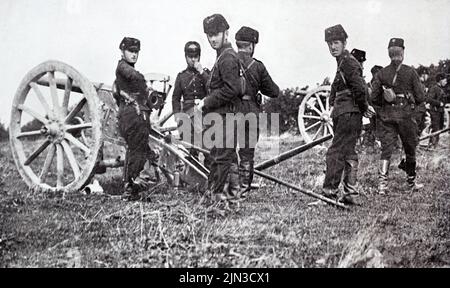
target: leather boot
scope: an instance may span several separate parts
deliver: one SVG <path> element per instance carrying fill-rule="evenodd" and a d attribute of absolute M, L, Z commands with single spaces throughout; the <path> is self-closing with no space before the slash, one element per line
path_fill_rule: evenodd
<path fill-rule="evenodd" d="M 404 165 L 406 166 L 407 180 L 408 187 L 410 190 L 414 190 L 423 188 L 424 186 L 423 184 L 417 183 L 416 182 L 416 162 L 414 161 L 409 161 Z"/>
<path fill-rule="evenodd" d="M 359 194 L 357 190 L 356 189 L 357 179 L 358 165 L 358 161 L 356 160 L 346 160 L 345 162 L 344 175 L 343 183 L 344 189 L 344 193 L 347 195 L 354 195 Z"/>
<path fill-rule="evenodd" d="M 238 164 L 237 163 L 233 163 L 230 168 L 229 175 L 228 180 L 229 178 L 228 185 L 228 197 L 231 198 L 239 198 L 241 193 L 241 186 L 240 181 Z"/>
<path fill-rule="evenodd" d="M 407 172 L 406 167 L 406 161 L 403 157 L 400 163 L 399 162 L 398 168 L 406 172 Z"/>
<path fill-rule="evenodd" d="M 249 161 L 243 161 L 241 160 L 239 164 L 239 174 L 241 186 L 241 197 L 245 197 L 245 195 L 251 188 L 251 184 L 253 176 L 253 165 L 254 164 Z"/>
<path fill-rule="evenodd" d="M 322 188 L 321 194 L 325 197 L 329 198 L 333 200 L 337 200 L 338 196 L 339 190 L 338 188 L 334 189 L 330 188 Z"/>
<path fill-rule="evenodd" d="M 388 160 L 382 160 L 380 161 L 379 174 L 379 186 L 378 193 L 382 195 L 386 194 L 387 190 L 387 185 L 389 169 L 390 161 Z"/>

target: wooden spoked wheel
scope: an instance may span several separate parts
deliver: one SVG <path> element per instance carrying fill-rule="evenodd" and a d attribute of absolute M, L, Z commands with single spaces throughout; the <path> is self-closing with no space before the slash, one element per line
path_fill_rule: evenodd
<path fill-rule="evenodd" d="M 299 130 L 305 142 L 308 143 L 325 136 L 329 134 L 333 134 L 332 125 L 333 125 L 331 117 L 330 118 L 331 110 L 329 100 L 330 90 L 331 90 L 330 86 L 321 86 L 309 92 L 303 99 L 299 108 L 298 120 Z"/>
<path fill-rule="evenodd" d="M 101 129 L 101 115 L 95 88 L 88 80 L 72 67 L 64 63 L 56 61 L 47 61 L 37 66 L 26 75 L 18 88 L 13 102 L 10 125 L 10 144 L 15 163 L 22 177 L 30 188 L 41 191 L 68 192 L 79 190 L 87 184 L 93 175 L 99 151 L 102 144 Z M 75 85 L 78 89 L 72 89 Z"/>

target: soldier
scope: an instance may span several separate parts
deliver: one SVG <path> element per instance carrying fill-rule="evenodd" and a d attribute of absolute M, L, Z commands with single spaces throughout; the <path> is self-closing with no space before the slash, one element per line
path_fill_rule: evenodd
<path fill-rule="evenodd" d="M 438 73 L 436 76 L 436 84 L 432 86 L 428 92 L 426 101 L 430 106 L 431 123 L 432 132 L 435 132 L 444 128 L 444 114 L 445 113 L 444 106 L 444 102 L 445 94 L 443 88 L 447 83 L 447 79 L 443 73 Z M 430 144 L 431 148 L 436 148 L 438 144 L 439 140 L 439 134 L 430 138 Z"/>
<path fill-rule="evenodd" d="M 414 113 L 414 118 L 416 121 L 418 128 L 417 132 L 418 132 L 419 139 L 421 135 L 426 126 L 426 114 L 427 110 L 425 101 L 423 102 L 418 105 L 417 104 Z M 423 87 L 424 93 L 426 94 L 429 87 L 429 80 L 428 82 L 429 76 L 429 71 L 428 67 L 420 66 L 417 70 L 419 77 Z"/>
<path fill-rule="evenodd" d="M 244 114 L 253 113 L 256 117 L 256 127 L 251 126 L 247 120 L 244 127 L 245 146 L 239 148 L 239 173 L 241 181 L 241 188 L 242 196 L 250 190 L 254 172 L 254 156 L 256 143 L 259 137 L 259 114 L 261 111 L 261 96 L 258 92 L 272 98 L 278 97 L 280 90 L 278 86 L 274 83 L 265 66 L 262 62 L 253 58 L 255 47 L 259 40 L 259 32 L 249 27 L 244 26 L 239 29 L 235 36 L 236 44 L 238 48 L 238 56 L 243 66 L 246 83 L 246 89 L 245 94 L 242 98 L 241 104 L 238 110 Z"/>
<path fill-rule="evenodd" d="M 404 57 L 404 40 L 400 38 L 393 38 L 389 40 L 388 48 L 389 56 L 391 59 L 391 63 L 380 71 L 376 76 L 373 85 L 371 100 L 374 105 L 380 106 L 378 113 L 377 133 L 381 141 L 381 156 L 379 172 L 379 193 L 384 195 L 387 191 L 387 180 L 391 156 L 393 152 L 394 146 L 399 136 L 400 136 L 406 156 L 405 165 L 405 171 L 407 174 L 407 182 L 410 189 L 420 188 L 422 185 L 416 183 L 416 147 L 418 143 L 417 130 L 417 125 L 414 119 L 414 107 L 420 104 L 425 100 L 423 88 L 420 83 L 419 78 L 416 72 L 412 67 L 402 64 Z"/>
<path fill-rule="evenodd" d="M 357 204 L 355 198 L 351 195 L 358 195 L 356 188 L 357 177 L 358 159 L 355 149 L 356 142 L 361 132 L 362 124 L 362 114 L 369 118 L 373 116 L 374 112 L 373 108 L 367 104 L 366 87 L 362 74 L 362 69 L 358 61 L 345 49 L 346 45 L 347 34 L 342 26 L 339 24 L 325 29 L 325 41 L 327 42 L 331 55 L 336 58 L 337 64 L 337 71 L 331 88 L 330 103 L 333 107 L 332 113 L 334 137 L 332 143 L 327 152 L 326 157 L 327 168 L 322 192 L 324 196 L 331 198 L 337 198 L 342 175 L 344 174 L 343 184 L 344 188 L 344 196 L 340 199 L 343 203 L 350 204 Z"/>
<path fill-rule="evenodd" d="M 372 147 L 375 145 L 376 141 L 376 117 L 373 117 L 369 119 L 370 122 L 367 128 L 366 133 L 367 133 L 366 138 L 366 144 Z M 368 88 L 368 93 L 370 99 L 370 95 L 372 92 L 372 85 L 375 78 L 375 76 L 383 67 L 378 65 L 374 65 L 371 69 L 372 78 L 370 82 L 367 84 Z M 377 110 L 377 107 L 374 107 L 375 110 Z M 373 103 L 368 102 L 371 104 Z"/>
<path fill-rule="evenodd" d="M 228 42 L 229 26 L 224 17 L 220 14 L 214 14 L 205 18 L 203 22 L 204 31 L 212 48 L 216 51 L 217 57 L 209 79 L 207 85 L 208 93 L 206 97 L 200 101 L 198 107 L 205 113 L 209 113 L 213 112 L 220 116 L 223 126 L 222 141 L 221 145 L 214 145 L 210 151 L 211 161 L 207 195 L 210 194 L 216 200 L 228 200 L 238 196 L 240 189 L 237 154 L 236 149 L 237 143 L 235 122 L 232 127 L 227 127 L 229 123 L 226 123 L 226 114 L 234 113 L 242 95 L 242 87 L 240 75 L 239 61 L 236 53 Z M 229 182 L 228 189 L 224 191 L 225 182 Z M 227 141 L 227 137 L 233 137 L 233 141 Z M 231 143 L 233 147 L 229 147 Z"/>
<path fill-rule="evenodd" d="M 203 69 L 200 63 L 201 49 L 199 43 L 194 41 L 190 41 L 185 44 L 184 50 L 187 68 L 178 74 L 176 79 L 172 96 L 172 110 L 174 114 L 182 112 L 187 113 L 191 120 L 190 123 L 190 139 L 183 139 L 183 134 L 180 130 L 180 135 L 182 139 L 194 145 L 194 137 L 195 133 L 202 133 L 202 127 L 197 127 L 198 129 L 194 126 L 194 107 L 198 104 L 199 100 L 205 98 L 207 91 L 206 86 L 209 76 L 209 72 L 207 68 Z M 198 156 L 198 152 L 191 148 L 189 152 L 195 156 Z M 205 166 L 208 166 L 208 160 L 209 156 L 205 155 Z M 180 119 L 176 119 L 178 124 L 179 120 Z"/>
<path fill-rule="evenodd" d="M 122 58 L 117 64 L 115 86 L 116 90 L 115 97 L 119 106 L 118 118 L 119 126 L 119 131 L 126 142 L 127 146 L 127 161 L 125 164 L 125 192 L 123 197 L 130 200 L 136 200 L 139 196 L 139 191 L 144 188 L 148 187 L 148 183 L 138 176 L 143 169 L 146 161 L 151 157 L 152 153 L 148 144 L 150 129 L 149 117 L 151 109 L 147 102 L 149 93 L 144 76 L 136 70 L 134 66 L 138 59 L 140 48 L 140 41 L 134 38 L 124 37 L 119 46 L 122 54 Z"/>

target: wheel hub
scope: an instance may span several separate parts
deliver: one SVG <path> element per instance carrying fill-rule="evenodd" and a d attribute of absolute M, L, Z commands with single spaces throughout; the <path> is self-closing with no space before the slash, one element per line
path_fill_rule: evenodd
<path fill-rule="evenodd" d="M 321 114 L 321 121 L 322 121 L 327 123 L 331 121 L 331 119 L 329 113 L 325 112 Z"/>
<path fill-rule="evenodd" d="M 55 143 L 59 143 L 64 139 L 65 131 L 64 126 L 60 121 L 56 120 L 50 120 L 49 123 L 41 128 L 41 133 L 47 136 L 48 137 L 46 138 Z"/>

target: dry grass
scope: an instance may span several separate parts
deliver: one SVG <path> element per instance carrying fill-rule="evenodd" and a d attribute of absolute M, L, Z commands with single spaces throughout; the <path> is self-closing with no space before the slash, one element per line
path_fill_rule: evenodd
<path fill-rule="evenodd" d="M 64 199 L 57 195 L 35 194 L 29 191 L 16 170 L 7 143 L 1 143 L 0 152 L 0 267 L 368 267 L 438 267 L 450 265 L 450 230 L 448 221 L 450 215 L 449 156 L 447 143 L 450 139 L 446 136 L 441 139 L 441 150 L 437 152 L 421 151 L 418 159 L 420 180 L 427 184 L 425 190 L 411 194 L 405 191 L 404 173 L 394 167 L 390 176 L 391 193 L 383 198 L 375 193 L 377 175 L 375 164 L 379 156 L 372 154 L 360 154 L 360 185 L 363 205 L 346 212 L 327 205 L 309 206 L 313 199 L 256 177 L 255 181 L 261 183 L 262 188 L 252 192 L 246 200 L 230 207 L 212 206 L 200 202 L 201 194 L 172 190 L 166 185 L 161 185 L 149 192 L 147 201 L 125 202 L 115 195 L 120 193 L 120 169 L 110 170 L 98 178 L 107 194 L 92 194 L 72 193 Z M 315 148 L 266 171 L 310 190 L 320 185 L 323 178 L 325 148 Z M 258 146 L 257 162 L 272 157 L 266 153 L 274 139 L 263 139 Z M 302 143 L 298 136 L 286 135 L 281 138 L 281 147 L 283 151 Z"/>

